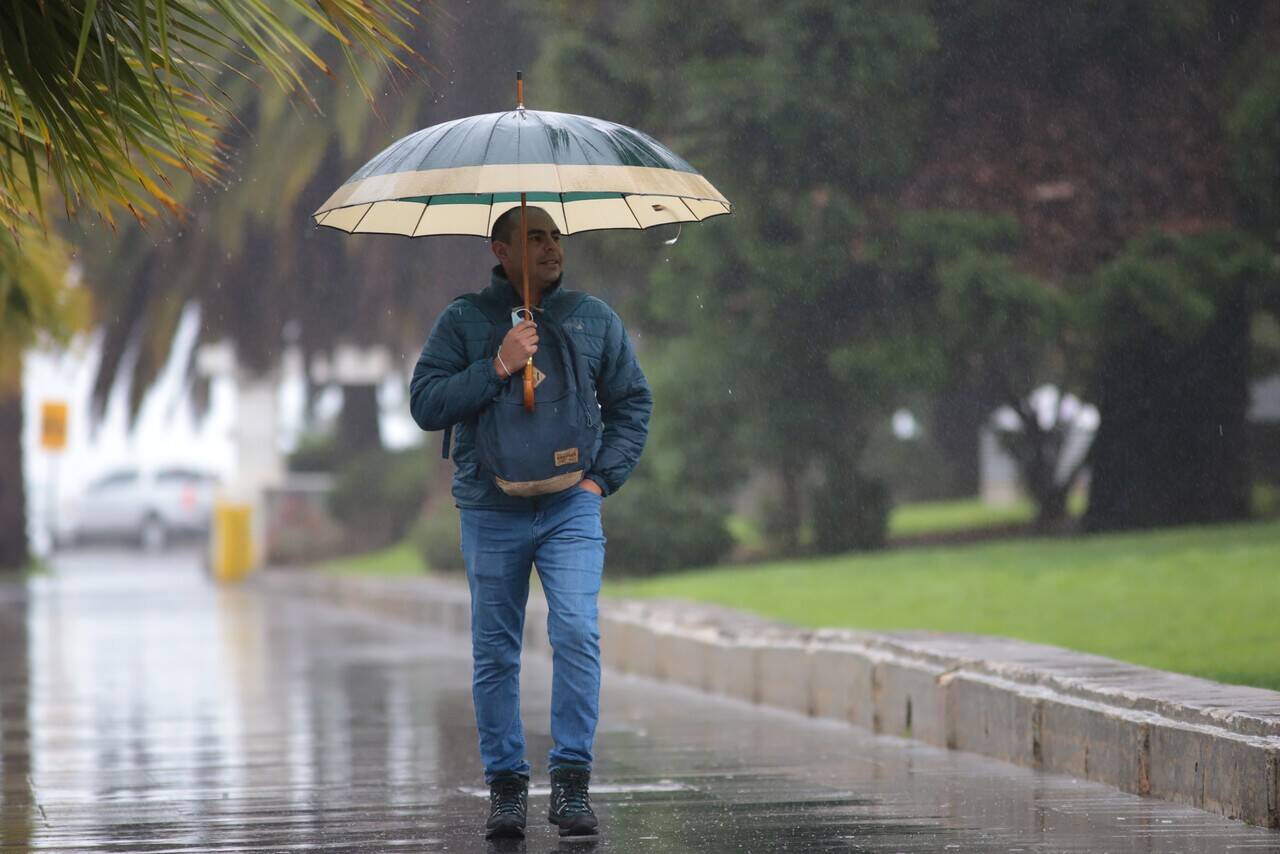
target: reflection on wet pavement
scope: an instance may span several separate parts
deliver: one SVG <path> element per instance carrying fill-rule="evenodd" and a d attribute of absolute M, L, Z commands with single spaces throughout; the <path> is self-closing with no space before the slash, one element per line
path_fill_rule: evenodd
<path fill-rule="evenodd" d="M 545 820 L 549 666 L 536 658 L 525 667 L 525 715 L 535 773 L 529 840 L 488 846 L 479 836 L 485 809 L 471 713 L 467 650 L 457 637 L 240 589 L 218 590 L 204 582 L 195 557 L 144 558 L 120 554 L 81 554 L 60 563 L 58 574 L 0 590 L 0 851 L 114 852 L 325 851 L 909 852 L 1048 851 L 1129 852 L 1280 851 L 1280 835 L 1205 813 L 1076 781 L 610 674 L 606 682 L 593 795 L 606 829 L 598 843 L 560 843 Z"/>

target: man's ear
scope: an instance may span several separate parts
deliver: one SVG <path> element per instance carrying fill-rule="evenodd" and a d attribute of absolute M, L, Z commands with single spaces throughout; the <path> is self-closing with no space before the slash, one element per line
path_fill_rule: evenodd
<path fill-rule="evenodd" d="M 509 248 L 506 244 L 500 241 L 491 241 L 490 248 L 493 253 L 500 263 L 506 263 Z"/>

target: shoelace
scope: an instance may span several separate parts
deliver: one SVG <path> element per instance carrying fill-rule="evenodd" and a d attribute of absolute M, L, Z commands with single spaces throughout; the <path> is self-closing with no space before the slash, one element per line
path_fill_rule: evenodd
<path fill-rule="evenodd" d="M 491 811 L 496 815 L 518 815 L 525 812 L 524 800 L 525 794 L 524 787 L 516 783 L 497 784 L 491 794 Z"/>
<path fill-rule="evenodd" d="M 589 800 L 587 778 L 577 775 L 566 775 L 558 790 L 559 800 L 557 812 L 561 814 L 571 814 L 591 812 Z"/>

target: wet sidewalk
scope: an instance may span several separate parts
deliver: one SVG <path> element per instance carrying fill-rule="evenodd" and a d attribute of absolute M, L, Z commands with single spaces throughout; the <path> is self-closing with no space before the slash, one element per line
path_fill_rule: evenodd
<path fill-rule="evenodd" d="M 194 558 L 84 553 L 60 562 L 57 574 L 0 590 L 0 851 L 113 852 L 447 851 L 796 852 L 1195 852 L 1280 851 L 1280 834 L 1101 786 L 635 679 L 607 673 L 593 790 L 606 833 L 597 844 L 561 844 L 544 820 L 549 664 L 534 657 L 525 666 L 525 719 L 535 773 L 528 841 L 489 848 L 479 836 L 485 810 L 470 704 L 468 648 L 455 636 L 245 589 L 215 589 L 204 581 Z"/>

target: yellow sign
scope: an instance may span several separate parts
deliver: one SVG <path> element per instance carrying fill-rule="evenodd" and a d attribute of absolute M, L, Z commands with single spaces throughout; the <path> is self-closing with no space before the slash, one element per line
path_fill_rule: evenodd
<path fill-rule="evenodd" d="M 41 431 L 41 447 L 47 451 L 61 451 L 65 449 L 67 442 L 68 407 L 65 402 L 57 401 L 45 401 L 42 406 Z"/>

